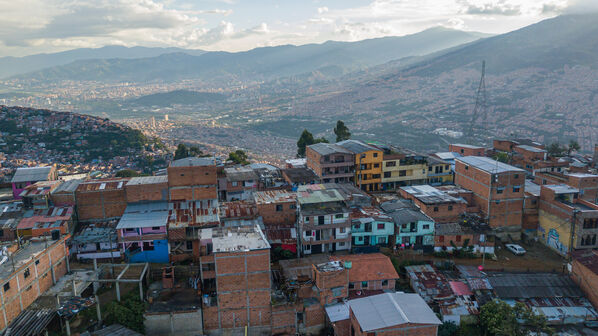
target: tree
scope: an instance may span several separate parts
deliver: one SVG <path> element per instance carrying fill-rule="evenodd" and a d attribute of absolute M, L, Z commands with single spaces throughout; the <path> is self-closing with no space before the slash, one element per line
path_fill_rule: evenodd
<path fill-rule="evenodd" d="M 558 157 L 563 156 L 566 150 L 566 149 L 557 142 L 555 142 L 551 144 L 546 148 L 548 154 L 551 156 Z"/>
<path fill-rule="evenodd" d="M 174 160 L 182 159 L 188 157 L 189 157 L 189 151 L 186 145 L 182 144 L 179 144 L 175 152 Z"/>
<path fill-rule="evenodd" d="M 567 150 L 568 155 L 570 155 L 572 151 L 576 151 L 576 152 L 580 150 L 580 147 L 579 143 L 575 140 L 571 140 L 569 143 Z"/>
<path fill-rule="evenodd" d="M 130 169 L 125 169 L 118 171 L 115 175 L 115 177 L 136 177 L 141 175 L 137 172 L 137 171 Z"/>
<path fill-rule="evenodd" d="M 195 146 L 191 146 L 189 149 L 188 154 L 189 152 L 189 156 L 202 156 L 203 154 L 203 152 L 198 148 L 200 147 Z"/>
<path fill-rule="evenodd" d="M 509 156 L 507 153 L 503 152 L 498 152 L 494 157 L 494 159 L 500 162 L 507 163 L 509 162 Z"/>
<path fill-rule="evenodd" d="M 459 329 L 457 325 L 454 322 L 450 321 L 449 322 L 445 322 L 439 326 L 438 331 L 438 336 L 456 336 Z"/>
<path fill-rule="evenodd" d="M 334 127 L 334 132 L 336 136 L 336 142 L 338 142 L 350 139 L 351 134 L 349 130 L 345 125 L 343 121 L 339 120 L 338 120 L 335 129 Z"/>
<path fill-rule="evenodd" d="M 481 326 L 488 334 L 498 336 L 521 336 L 526 335 L 519 326 L 513 308 L 505 302 L 500 300 L 494 300 L 487 303 L 481 308 L 479 317 Z"/>
<path fill-rule="evenodd" d="M 237 150 L 234 152 L 229 153 L 228 160 L 230 160 L 237 164 L 241 164 L 244 165 L 249 164 L 248 158 L 246 153 L 242 150 Z"/>
<path fill-rule="evenodd" d="M 305 157 L 306 147 L 314 143 L 314 138 L 312 134 L 306 129 L 305 128 L 297 142 L 298 151 L 297 152 L 297 157 Z"/>

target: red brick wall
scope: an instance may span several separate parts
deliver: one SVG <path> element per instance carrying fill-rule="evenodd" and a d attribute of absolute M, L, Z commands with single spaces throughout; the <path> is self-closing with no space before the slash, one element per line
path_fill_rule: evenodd
<path fill-rule="evenodd" d="M 273 334 L 296 334 L 296 316 L 297 310 L 294 306 L 288 305 L 283 305 L 281 306 L 273 306 L 272 309 L 271 319 L 272 331 Z"/>
<path fill-rule="evenodd" d="M 97 220 L 118 217 L 122 216 L 125 210 L 127 203 L 125 188 L 120 189 L 110 190 L 81 191 L 77 191 L 77 204 L 78 218 L 83 221 L 90 220 Z"/>
<path fill-rule="evenodd" d="M 145 201 L 164 201 L 168 200 L 167 195 L 168 184 L 166 181 L 162 183 L 145 184 L 137 185 L 127 185 L 125 186 L 127 202 L 131 203 Z"/>
<path fill-rule="evenodd" d="M 359 324 L 352 311 L 350 309 L 350 324 L 354 331 L 356 336 L 382 335 L 385 336 L 433 336 L 437 335 L 438 326 L 434 325 L 416 324 L 408 323 L 403 325 L 399 325 L 380 329 L 373 331 L 366 332 L 362 331 Z"/>
<path fill-rule="evenodd" d="M 484 156 L 485 154 L 485 148 L 481 147 L 472 148 L 461 146 L 454 144 L 450 144 L 449 147 L 449 151 L 458 153 L 464 156 Z"/>
<path fill-rule="evenodd" d="M 170 167 L 167 169 L 168 175 L 168 187 L 186 186 L 209 185 L 217 185 L 217 166 L 195 166 L 193 167 Z"/>
<path fill-rule="evenodd" d="M 594 307 L 598 307 L 598 275 L 593 272 L 583 265 L 576 260 L 574 260 L 572 264 L 571 277 L 580 287 L 583 291 Z"/>

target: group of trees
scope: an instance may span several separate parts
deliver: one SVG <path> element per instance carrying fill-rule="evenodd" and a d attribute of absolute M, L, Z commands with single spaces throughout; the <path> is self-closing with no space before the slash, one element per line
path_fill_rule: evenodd
<path fill-rule="evenodd" d="M 479 319 L 479 323 L 470 325 L 466 324 L 457 325 L 451 322 L 445 322 L 439 327 L 438 336 L 473 336 L 477 335 L 492 336 L 516 336 L 539 335 L 545 334 L 550 335 L 554 334 L 554 330 L 548 326 L 546 316 L 535 314 L 532 309 L 520 302 L 512 306 L 501 300 L 493 300 L 483 305 L 480 310 Z"/>
<path fill-rule="evenodd" d="M 175 151 L 174 159 L 176 160 L 185 158 L 190 157 L 198 157 L 205 156 L 203 152 L 196 146 L 192 146 L 188 147 L 184 144 L 179 144 L 176 150 Z"/>
<path fill-rule="evenodd" d="M 330 143 L 325 137 L 314 138 L 313 134 L 306 129 L 305 128 L 297 142 L 297 157 L 305 157 L 306 147 L 313 144 L 320 143 Z M 336 142 L 342 141 L 350 139 L 351 134 L 348 128 L 342 120 L 338 120 L 335 129 L 334 127 L 334 132 L 336 136 Z"/>
<path fill-rule="evenodd" d="M 229 153 L 228 160 L 235 162 L 233 163 L 244 165 L 249 164 L 248 157 L 246 153 L 242 150 L 236 150 L 236 151 Z"/>
<path fill-rule="evenodd" d="M 546 150 L 550 156 L 559 157 L 566 156 L 564 155 L 569 155 L 573 152 L 575 151 L 579 151 L 581 147 L 580 146 L 578 142 L 574 140 L 571 140 L 568 145 L 562 145 L 557 142 L 555 142 L 547 146 Z"/>

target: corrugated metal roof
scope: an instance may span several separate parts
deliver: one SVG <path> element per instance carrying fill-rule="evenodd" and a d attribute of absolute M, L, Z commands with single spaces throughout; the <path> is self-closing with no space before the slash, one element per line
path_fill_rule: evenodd
<path fill-rule="evenodd" d="M 335 322 L 349 319 L 349 304 L 345 302 L 342 302 L 337 304 L 325 307 L 326 312 L 328 317 L 331 322 Z"/>
<path fill-rule="evenodd" d="M 348 301 L 349 305 L 363 331 L 370 331 L 409 323 L 420 324 L 430 324 L 439 325 L 441 323 L 432 310 L 418 294 L 402 293 L 386 293 Z"/>
<path fill-rule="evenodd" d="M 340 146 L 356 154 L 365 152 L 370 151 L 382 151 L 379 149 L 374 147 L 357 140 L 353 140 L 349 139 L 351 140 L 346 140 L 339 142 L 336 143 L 336 145 Z"/>
<path fill-rule="evenodd" d="M 466 157 L 457 158 L 456 160 L 481 170 L 491 173 L 516 172 L 525 172 L 524 170 L 501 162 L 487 157 L 471 156 L 464 156 Z"/>
<path fill-rule="evenodd" d="M 305 189 L 302 191 L 297 191 L 298 203 L 303 204 L 323 203 L 332 202 L 340 202 L 345 200 L 343 196 L 335 189 L 323 190 L 319 190 Z"/>
<path fill-rule="evenodd" d="M 522 149 L 526 151 L 538 153 L 543 153 L 547 152 L 546 150 L 537 148 L 532 146 L 526 145 L 518 145 L 520 146 L 515 146 Z"/>
<path fill-rule="evenodd" d="M 166 226 L 168 221 L 169 211 L 168 202 L 152 202 L 150 203 L 145 203 L 129 204 L 127 207 L 116 228 L 119 229 L 153 227 Z"/>
<path fill-rule="evenodd" d="M 558 185 L 544 185 L 544 187 L 552 190 L 557 194 L 563 194 L 578 193 L 579 189 L 574 188 L 570 186 L 564 184 L 560 184 Z"/>
<path fill-rule="evenodd" d="M 438 152 L 433 154 L 435 155 L 441 159 L 446 160 L 454 160 L 457 158 L 462 157 L 463 156 L 459 153 L 453 152 Z"/>
<path fill-rule="evenodd" d="M 256 174 L 254 170 L 248 167 L 237 167 L 233 168 L 225 168 L 224 170 L 227 180 L 232 182 L 247 181 L 254 181 L 259 179 L 258 175 Z"/>
<path fill-rule="evenodd" d="M 78 185 L 84 181 L 84 179 L 72 179 L 74 180 L 69 180 L 65 181 L 62 183 L 55 189 L 51 192 L 52 194 L 64 192 L 69 193 L 73 193 L 77 190 Z"/>
<path fill-rule="evenodd" d="M 216 165 L 214 157 L 188 157 L 186 158 L 185 158 L 173 161 L 171 164 L 172 167 L 182 167 L 199 166 L 203 166 Z"/>
<path fill-rule="evenodd" d="M 432 219 L 423 213 L 421 211 L 409 208 L 405 208 L 401 209 L 398 209 L 387 214 L 392 217 L 395 224 L 400 225 L 413 222 L 423 221 L 434 222 Z"/>
<path fill-rule="evenodd" d="M 420 185 L 418 186 L 409 186 L 401 187 L 400 189 L 408 193 L 422 202 L 426 204 L 455 203 L 467 203 L 463 199 L 452 196 L 432 186 L 426 185 Z"/>
<path fill-rule="evenodd" d="M 44 329 L 46 328 L 56 315 L 56 310 L 47 308 L 38 310 L 31 309 L 27 309 L 21 312 L 10 324 L 1 335 L 8 336 L 23 336 L 38 335 L 42 334 Z"/>
<path fill-rule="evenodd" d="M 17 168 L 17 169 L 10 183 L 30 182 L 43 181 L 47 181 L 52 169 L 51 165 L 46 167 L 39 167 Z"/>
<path fill-rule="evenodd" d="M 319 143 L 308 146 L 308 147 L 321 155 L 328 155 L 336 153 L 352 154 L 352 152 L 343 147 L 339 145 L 327 143 Z"/>
<path fill-rule="evenodd" d="M 160 176 L 152 176 L 134 177 L 129 180 L 126 185 L 128 186 L 137 185 L 153 184 L 166 183 L 168 182 L 168 177 L 167 175 L 164 175 Z"/>
<path fill-rule="evenodd" d="M 526 180 L 525 183 L 525 187 L 524 189 L 526 193 L 529 193 L 533 195 L 534 196 L 540 196 L 540 194 L 541 186 L 529 180 Z"/>
<path fill-rule="evenodd" d="M 569 277 L 561 275 L 540 273 L 530 274 L 500 273 L 489 273 L 488 278 L 498 297 L 502 299 L 515 298 L 513 299 L 548 297 L 581 297 L 584 295 L 579 288 Z"/>

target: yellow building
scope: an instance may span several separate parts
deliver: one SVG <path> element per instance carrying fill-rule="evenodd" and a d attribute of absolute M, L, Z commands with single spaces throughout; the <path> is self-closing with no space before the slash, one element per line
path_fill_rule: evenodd
<path fill-rule="evenodd" d="M 357 140 L 346 140 L 336 143 L 340 146 L 355 154 L 355 176 L 354 183 L 364 191 L 376 191 L 381 190 L 382 174 L 382 169 L 383 151 L 380 149 Z"/>
<path fill-rule="evenodd" d="M 426 157 L 418 154 L 396 149 L 396 148 L 389 149 L 383 154 L 383 163 L 382 170 L 383 174 L 382 179 L 382 186 L 383 190 L 394 190 L 402 186 L 412 185 L 425 184 L 427 179 L 427 162 Z"/>
<path fill-rule="evenodd" d="M 439 185 L 452 184 L 454 181 L 454 175 L 452 171 L 450 163 L 440 159 L 432 156 L 427 156 L 427 184 L 435 186 Z"/>

